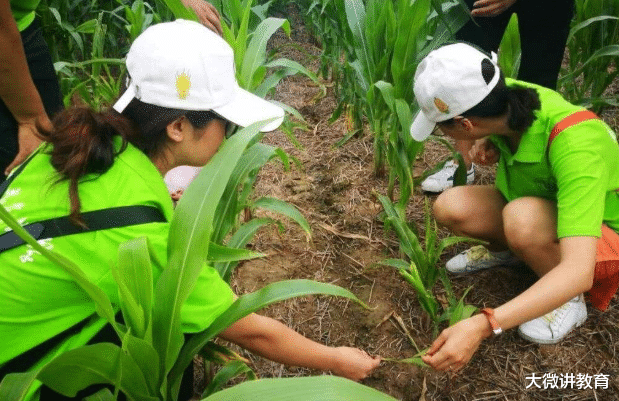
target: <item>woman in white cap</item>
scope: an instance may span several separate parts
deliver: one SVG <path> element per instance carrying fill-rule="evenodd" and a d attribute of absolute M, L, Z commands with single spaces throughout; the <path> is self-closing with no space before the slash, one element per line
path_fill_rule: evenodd
<path fill-rule="evenodd" d="M 0 201 L 23 224 L 33 229 L 42 224 L 48 235 L 35 234 L 44 246 L 72 261 L 113 300 L 117 300 L 118 290 L 109 267 L 117 262 L 118 244 L 132 238 L 147 236 L 153 249 L 154 276 L 158 276 L 167 259 L 167 241 L 172 204 L 162 176 L 177 165 L 202 166 L 216 153 L 225 136 L 227 122 L 244 126 L 263 120 L 273 120 L 264 128 L 271 131 L 281 124 L 284 114 L 282 109 L 239 88 L 234 76 L 233 51 L 223 39 L 198 23 L 180 20 L 151 26 L 135 40 L 127 57 L 129 86 L 110 112 L 97 112 L 83 108 L 68 109 L 55 118 L 53 130 L 44 133 L 45 144 L 10 177 Z M 95 341 L 107 340 L 101 334 L 106 322 L 97 316 L 92 302 L 75 282 L 57 266 L 25 245 L 14 245 L 15 234 L 0 235 L 0 335 L 4 341 L 0 351 L 0 377 L 12 372 L 23 372 L 40 366 L 64 351 Z M 222 333 L 222 337 L 268 358 L 287 364 L 327 370 L 354 380 L 364 379 L 381 361 L 356 348 L 324 346 L 308 339 L 273 319 L 253 314 L 238 321 Z M 185 334 L 202 331 L 234 301 L 234 293 L 211 266 L 204 266 L 194 289 L 182 309 L 182 327 Z M 115 214 L 98 216 L 98 211 L 111 209 Z M 57 226 L 63 227 L 60 233 L 50 234 Z M 4 224 L 0 222 L 0 230 L 9 231 Z M 50 399 L 59 400 L 58 395 L 49 395 Z M 135 217 L 143 212 L 147 218 Z"/>
<path fill-rule="evenodd" d="M 490 57 L 467 44 L 457 42 L 432 51 L 420 64 L 415 75 L 414 92 L 421 109 L 410 129 L 415 140 L 424 140 L 436 128 L 452 138 L 477 141 L 472 153 L 474 161 L 481 164 L 498 164 L 495 186 L 463 186 L 450 189 L 437 198 L 433 210 L 437 221 L 459 234 L 488 241 L 487 250 L 476 247 L 455 257 L 447 263 L 447 269 L 455 273 L 470 272 L 485 268 L 525 262 L 540 278 L 526 291 L 495 309 L 484 308 L 481 313 L 445 329 L 432 345 L 423 360 L 438 370 L 459 370 L 467 363 L 484 338 L 517 326 L 520 336 L 537 343 L 556 343 L 585 321 L 587 314 L 582 294 L 588 291 L 594 307 L 604 310 L 619 287 L 619 150 L 615 133 L 594 114 L 566 101 L 557 93 L 541 86 L 503 78 L 494 55 Z"/>

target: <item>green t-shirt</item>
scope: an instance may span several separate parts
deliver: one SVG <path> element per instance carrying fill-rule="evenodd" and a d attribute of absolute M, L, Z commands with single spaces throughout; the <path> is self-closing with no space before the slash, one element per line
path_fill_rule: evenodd
<path fill-rule="evenodd" d="M 41 0 L 10 0 L 10 5 L 13 16 L 17 24 L 18 29 L 20 32 L 25 30 L 33 21 L 35 17 L 35 11 L 37 7 Z"/>
<path fill-rule="evenodd" d="M 0 254 L 0 337 L 3 343 L 0 349 L 0 365 L 41 343 L 94 314 L 94 304 L 86 294 L 63 270 L 27 245 L 23 245 Z M 114 305 L 118 305 L 118 291 L 109 266 L 116 263 L 119 244 L 129 239 L 147 236 L 153 249 L 153 277 L 157 279 L 166 263 L 169 223 L 157 222 L 41 240 L 43 246 L 66 257 L 79 266 L 90 280 L 104 290 Z M 169 222 L 173 211 L 170 197 L 161 175 L 149 159 L 131 144 L 116 158 L 112 167 L 104 175 L 87 177 L 78 184 L 82 212 L 127 205 L 149 205 L 159 208 Z M 68 181 L 55 184 L 57 174 L 51 165 L 49 155 L 39 152 L 15 179 L 0 200 L 1 204 L 23 225 L 69 214 Z M 212 267 L 205 265 L 193 291 L 181 311 L 182 327 L 184 332 L 202 331 L 233 302 L 233 292 Z M 65 350 L 84 345 L 106 323 L 95 314 L 87 327 L 48 356 L 47 360 Z M 0 220 L 0 232 L 7 228 Z"/>
<path fill-rule="evenodd" d="M 559 238 L 574 236 L 589 236 L 600 237 L 602 221 L 619 233 L 619 149 L 615 133 L 602 121 L 598 119 L 581 122 L 562 131 L 553 141 L 549 151 L 547 147 L 551 129 L 566 116 L 585 109 L 569 103 L 556 92 L 538 85 L 506 79 L 507 86 L 521 86 L 536 89 L 540 97 L 541 107 L 535 114 L 536 119 L 522 137 L 515 154 L 510 149 L 504 136 L 493 136 L 492 140 L 499 148 L 501 155 L 496 174 L 496 186 L 508 201 L 527 196 L 539 197 L 557 202 L 558 222 L 557 234 Z"/>

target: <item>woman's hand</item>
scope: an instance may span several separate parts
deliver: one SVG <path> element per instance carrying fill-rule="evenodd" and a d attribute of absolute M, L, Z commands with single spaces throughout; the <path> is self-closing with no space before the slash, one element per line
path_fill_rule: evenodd
<path fill-rule="evenodd" d="M 517 1 L 515 0 L 479 0 L 474 3 L 471 12 L 471 16 L 476 17 L 493 17 L 499 15 L 505 11 Z"/>
<path fill-rule="evenodd" d="M 257 354 L 277 362 L 292 366 L 299 366 L 314 369 L 329 370 L 338 375 L 353 380 L 360 380 L 368 376 L 381 362 L 380 357 L 372 357 L 362 350 L 346 347 L 332 347 L 317 343 L 305 337 L 278 321 L 271 318 L 255 314 L 251 314 L 239 320 L 222 332 L 219 336 Z"/>
<path fill-rule="evenodd" d="M 442 331 L 440 335 L 434 342 L 422 360 L 436 370 L 456 372 L 465 366 L 469 361 L 478 348 L 484 338 L 488 337 L 492 332 L 486 317 L 480 314 L 459 322 L 452 326 Z"/>
<path fill-rule="evenodd" d="M 42 141 L 38 131 L 37 124 L 46 130 L 52 130 L 52 123 L 46 115 L 45 116 L 21 122 L 18 122 L 18 153 L 12 162 L 7 167 L 4 172 L 7 176 L 11 171 L 12 169 L 24 162 L 31 153 L 39 146 Z"/>
<path fill-rule="evenodd" d="M 213 5 L 208 2 L 204 0 L 181 0 L 184 5 L 193 9 L 198 17 L 200 22 L 207 27 L 221 36 L 223 35 L 223 32 L 221 24 L 221 19 L 220 15 L 217 10 Z"/>
<path fill-rule="evenodd" d="M 381 359 L 379 356 L 373 357 L 366 352 L 356 348 L 344 347 L 339 347 L 334 349 L 337 355 L 338 356 L 333 371 L 334 374 L 356 381 L 362 380 L 371 374 L 372 371 L 380 365 Z"/>
<path fill-rule="evenodd" d="M 500 155 L 499 151 L 493 143 L 487 138 L 481 138 L 483 139 L 477 140 L 469 152 L 469 156 L 473 162 L 480 165 L 484 165 L 488 166 L 496 164 L 498 162 Z"/>

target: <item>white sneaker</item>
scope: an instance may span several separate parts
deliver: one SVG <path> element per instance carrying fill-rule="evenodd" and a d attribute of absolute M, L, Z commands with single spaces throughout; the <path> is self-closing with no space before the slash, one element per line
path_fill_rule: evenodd
<path fill-rule="evenodd" d="M 565 304 L 543 316 L 520 325 L 518 331 L 520 336 L 525 339 L 532 342 L 542 344 L 553 344 L 557 343 L 569 334 L 575 328 L 583 324 L 587 317 L 587 312 L 584 298 L 582 294 L 569 301 Z"/>
<path fill-rule="evenodd" d="M 509 251 L 505 251 L 496 253 L 490 253 L 484 246 L 480 245 L 472 247 L 465 251 L 453 257 L 446 262 L 446 269 L 452 273 L 467 273 L 498 266 L 515 266 L 524 263 Z"/>
<path fill-rule="evenodd" d="M 439 193 L 449 188 L 453 187 L 455 173 L 458 166 L 453 160 L 446 163 L 441 170 L 429 176 L 421 183 L 422 191 Z M 474 163 L 467 172 L 467 184 L 472 184 L 474 180 Z"/>

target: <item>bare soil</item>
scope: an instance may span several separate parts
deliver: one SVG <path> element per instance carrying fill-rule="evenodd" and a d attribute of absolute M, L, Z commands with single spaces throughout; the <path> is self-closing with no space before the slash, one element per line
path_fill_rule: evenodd
<path fill-rule="evenodd" d="M 328 123 L 337 101 L 327 79 L 327 96 L 322 96 L 319 88 L 305 77 L 291 77 L 281 83 L 273 97 L 301 111 L 308 129 L 294 131 L 304 149 L 296 149 L 281 131 L 268 135 L 264 142 L 280 147 L 298 160 L 300 165 L 285 172 L 280 163 L 271 163 L 262 170 L 257 187 L 257 195 L 282 199 L 298 207 L 309 221 L 313 232 L 309 242 L 300 228 L 286 222 L 283 233 L 275 227 L 262 231 L 252 244 L 253 248 L 267 254 L 268 258 L 243 263 L 236 271 L 233 284 L 238 294 L 256 290 L 273 281 L 302 278 L 336 284 L 350 290 L 371 307 L 368 311 L 345 299 L 317 296 L 297 299 L 275 305 L 262 312 L 286 323 L 311 339 L 333 346 L 356 346 L 383 357 L 404 358 L 415 355 L 415 350 L 395 318 L 399 316 L 419 347 L 429 346 L 433 339 L 429 320 L 418 304 L 415 293 L 393 269 L 375 266 L 377 261 L 397 255 L 397 240 L 393 235 L 385 233 L 380 217 L 381 207 L 374 193 L 386 194 L 386 178 L 374 176 L 372 136 L 368 131 L 337 148 L 333 145 L 346 134 L 346 122 L 341 119 L 332 124 Z M 586 323 L 558 345 L 536 345 L 519 338 L 515 330 L 485 341 L 467 367 L 456 374 L 441 373 L 411 365 L 385 362 L 363 383 L 402 400 L 619 400 L 619 304 L 616 296 L 608 311 L 603 314 L 590 307 Z M 495 307 L 512 298 L 529 286 L 535 279 L 532 273 L 524 269 L 497 268 L 467 276 L 452 277 L 452 282 L 458 296 L 473 285 L 465 301 L 474 305 Z M 272 45 L 280 50 L 283 55 L 316 70 L 320 52 L 312 38 L 304 32 L 300 21 L 295 21 L 292 40 L 280 33 Z M 544 373 L 569 374 L 608 375 L 608 388 L 539 389 L 525 378 L 533 374 L 541 377 Z M 247 354 L 260 377 L 287 377 L 323 373 L 294 367 L 290 368 Z M 447 150 L 437 144 L 428 144 L 414 167 L 417 175 L 448 155 Z M 417 190 L 408 208 L 409 218 L 421 227 L 424 218 L 423 207 L 425 195 Z M 490 167 L 477 170 L 476 184 L 492 183 L 494 172 Z M 618 110 L 610 110 L 603 115 L 616 131 L 619 127 Z M 465 247 L 447 249 L 443 262 Z M 440 300 L 442 288 L 435 288 Z"/>

